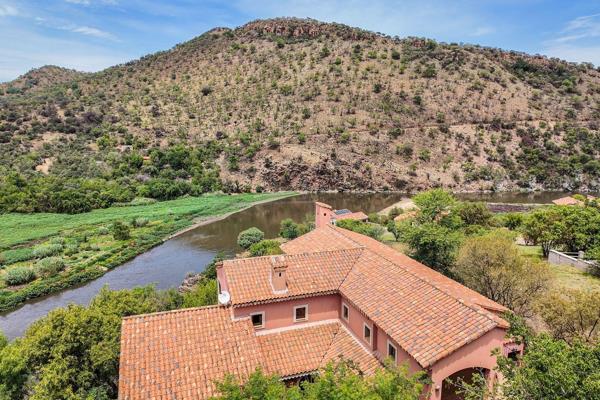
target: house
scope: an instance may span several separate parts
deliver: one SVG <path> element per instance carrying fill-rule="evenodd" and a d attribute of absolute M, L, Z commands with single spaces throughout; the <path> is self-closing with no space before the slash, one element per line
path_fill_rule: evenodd
<path fill-rule="evenodd" d="M 217 265 L 219 305 L 123 318 L 122 328 L 119 391 L 119 399 L 205 399 L 217 393 L 214 382 L 231 373 L 243 380 L 259 366 L 267 373 L 277 374 L 285 380 L 295 380 L 314 374 L 330 361 L 343 357 L 354 361 L 365 374 L 372 374 L 387 359 L 408 365 L 411 371 L 426 370 L 432 382 L 423 397 L 435 400 L 456 398 L 447 378 L 468 377 L 475 371 L 483 372 L 491 385 L 496 379 L 494 349 L 509 355 L 523 351 L 521 346 L 505 339 L 509 324 L 500 315 L 506 308 L 373 239 L 338 227 L 319 214 L 323 206 L 317 202 L 316 229 L 282 245 L 284 255 L 227 260 Z"/>
<path fill-rule="evenodd" d="M 361 211 L 357 212 L 353 212 L 347 209 L 335 210 L 329 205 L 324 203 L 319 202 L 315 202 L 316 224 L 331 224 L 335 225 L 337 221 L 341 220 L 348 219 L 358 220 L 363 222 L 368 220 L 368 216 Z"/>
<path fill-rule="evenodd" d="M 584 205 L 584 202 L 575 198 L 571 196 L 568 196 L 553 200 L 552 203 L 556 205 L 580 205 L 580 206 Z M 587 200 L 591 201 L 596 199 L 596 197 L 590 195 L 586 195 Z"/>

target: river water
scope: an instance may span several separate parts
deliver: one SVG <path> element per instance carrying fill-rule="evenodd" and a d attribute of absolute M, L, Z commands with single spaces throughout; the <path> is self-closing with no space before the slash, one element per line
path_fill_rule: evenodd
<path fill-rule="evenodd" d="M 10 339 L 21 336 L 29 325 L 52 310 L 72 303 L 86 305 L 104 285 L 112 289 L 123 289 L 152 284 L 161 289 L 177 287 L 189 272 L 201 272 L 220 250 L 229 255 L 233 255 L 240 250 L 236 244 L 238 232 L 253 226 L 262 230 L 268 239 L 278 235 L 280 221 L 285 218 L 291 218 L 300 223 L 314 213 L 314 201 L 318 200 L 329 204 L 338 209 L 347 208 L 354 211 L 375 212 L 393 204 L 402 198 L 403 194 L 393 193 L 359 194 L 355 193 L 322 193 L 320 194 L 305 194 L 268 203 L 259 204 L 221 220 L 193 229 L 165 242 L 119 267 L 115 268 L 96 280 L 74 288 L 30 301 L 12 312 L 0 314 L 0 330 Z M 499 202 L 532 203 L 546 203 L 565 194 L 553 192 L 531 194 L 515 193 L 485 194 L 467 194 L 458 196 L 466 199 Z"/>

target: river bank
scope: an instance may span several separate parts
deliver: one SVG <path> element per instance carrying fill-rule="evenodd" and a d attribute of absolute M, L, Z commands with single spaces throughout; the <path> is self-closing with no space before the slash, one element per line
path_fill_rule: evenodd
<path fill-rule="evenodd" d="M 260 203 L 281 199 L 296 194 L 290 191 L 280 193 L 227 195 L 208 195 L 196 198 L 190 197 L 170 201 L 109 208 L 76 215 L 46 214 L 8 214 L 0 217 L 0 230 L 7 233 L 0 240 L 0 312 L 13 309 L 27 300 L 53 293 L 97 279 L 108 271 L 151 249 L 176 234 L 185 232 L 192 226 L 197 227 Z M 119 235 L 113 230 L 116 222 L 125 226 Z"/>

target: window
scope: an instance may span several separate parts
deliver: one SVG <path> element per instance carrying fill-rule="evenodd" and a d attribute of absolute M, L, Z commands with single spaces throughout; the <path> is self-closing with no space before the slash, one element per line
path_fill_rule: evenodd
<path fill-rule="evenodd" d="M 255 328 L 259 329 L 264 327 L 264 312 L 262 312 L 258 313 L 250 314 L 252 324 Z"/>
<path fill-rule="evenodd" d="M 308 307 L 307 305 L 304 305 L 300 306 L 294 307 L 294 322 L 299 322 L 308 320 Z"/>
<path fill-rule="evenodd" d="M 349 319 L 349 309 L 347 305 L 343 303 L 342 304 L 342 318 L 346 321 L 350 320 Z"/>
<path fill-rule="evenodd" d="M 388 357 L 389 357 L 394 360 L 395 363 L 397 359 L 397 350 L 395 346 L 388 340 Z"/>
<path fill-rule="evenodd" d="M 364 324 L 363 336 L 364 340 L 370 344 L 371 344 L 371 327 L 366 324 Z"/>

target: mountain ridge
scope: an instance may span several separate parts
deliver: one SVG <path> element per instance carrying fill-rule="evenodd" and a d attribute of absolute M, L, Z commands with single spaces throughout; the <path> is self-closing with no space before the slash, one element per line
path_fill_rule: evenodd
<path fill-rule="evenodd" d="M 598 189 L 600 172 L 598 160 L 600 105 L 600 72 L 589 64 L 577 64 L 540 56 L 470 45 L 446 44 L 420 38 L 395 38 L 340 24 L 293 18 L 252 21 L 236 29 L 214 28 L 182 45 L 95 73 L 85 74 L 27 91 L 4 89 L 0 99 L 0 156 L 10 170 L 27 175 L 37 170 L 50 176 L 120 178 L 127 176 L 135 186 L 163 176 L 192 183 L 200 176 L 215 174 L 227 190 L 416 190 L 437 186 L 458 190 Z M 206 151 L 195 170 L 152 160 L 132 169 L 128 161 L 132 153 L 147 156 L 178 146 Z"/>

